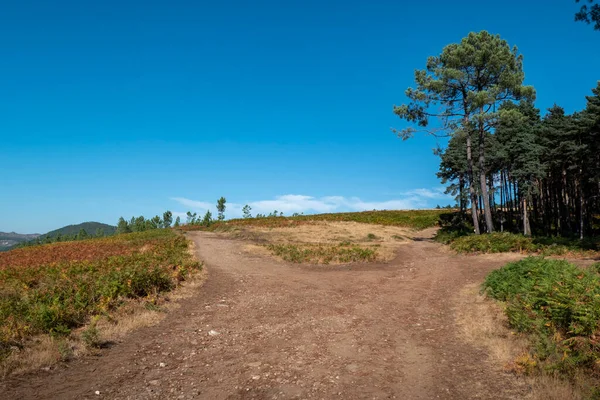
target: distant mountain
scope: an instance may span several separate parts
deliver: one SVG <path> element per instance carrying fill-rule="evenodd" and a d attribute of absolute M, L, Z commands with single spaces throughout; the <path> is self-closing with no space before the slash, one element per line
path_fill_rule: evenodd
<path fill-rule="evenodd" d="M 92 236 L 96 235 L 97 230 L 101 229 L 106 237 L 115 234 L 116 230 L 116 226 L 106 224 L 97 222 L 85 222 L 83 223 L 74 225 L 70 225 L 51 231 L 45 234 L 18 234 L 13 232 L 9 233 L 0 232 L 0 251 L 5 251 L 10 250 L 21 243 L 30 241 L 38 238 L 43 239 L 47 237 L 54 237 L 59 235 L 64 236 L 77 235 L 81 229 L 84 229 L 88 235 Z"/>
<path fill-rule="evenodd" d="M 20 234 L 13 232 L 8 233 L 4 232 L 0 232 L 0 251 L 5 251 L 18 244 L 24 242 L 37 238 L 41 234 Z"/>
<path fill-rule="evenodd" d="M 48 236 L 53 237 L 59 235 L 75 235 L 79 233 L 82 228 L 90 235 L 95 235 L 97 230 L 99 229 L 103 230 L 105 236 L 111 235 L 115 233 L 117 228 L 114 226 L 102 223 L 96 222 L 85 222 L 79 224 L 73 225 L 69 225 L 52 231 L 40 236 L 44 237 Z"/>

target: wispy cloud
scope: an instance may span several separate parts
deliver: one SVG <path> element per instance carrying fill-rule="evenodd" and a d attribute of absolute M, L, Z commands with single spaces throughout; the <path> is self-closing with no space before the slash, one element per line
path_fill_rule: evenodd
<path fill-rule="evenodd" d="M 213 204 L 208 202 L 198 201 L 180 197 L 174 197 L 170 199 L 173 200 L 191 209 L 196 210 L 200 209 L 201 210 L 207 210 L 213 208 Z"/>
<path fill-rule="evenodd" d="M 449 197 L 445 192 L 445 187 L 437 187 L 428 189 L 424 188 L 415 189 L 401 193 L 404 195 L 407 196 L 414 196 L 426 198 L 431 199 L 444 199 Z"/>
<path fill-rule="evenodd" d="M 287 215 L 295 213 L 325 213 L 349 211 L 388 210 L 430 208 L 436 206 L 431 202 L 436 199 L 444 205 L 452 201 L 452 197 L 443 193 L 444 188 L 436 188 L 428 189 L 422 188 L 404 192 L 396 199 L 381 201 L 364 201 L 357 197 L 329 196 L 319 198 L 305 195 L 289 194 L 275 197 L 274 199 L 253 201 L 248 203 L 252 209 L 252 214 L 267 214 L 276 210 Z M 194 212 L 204 213 L 208 210 L 214 213 L 216 209 L 215 204 L 207 202 L 178 197 L 170 198 Z M 228 218 L 241 217 L 244 204 L 228 202 L 226 213 Z"/>

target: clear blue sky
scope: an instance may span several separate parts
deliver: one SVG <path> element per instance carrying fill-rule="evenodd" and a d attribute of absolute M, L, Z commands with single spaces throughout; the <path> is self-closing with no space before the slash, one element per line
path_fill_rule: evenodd
<path fill-rule="evenodd" d="M 92 220 L 115 224 L 119 216 L 154 215 L 168 209 L 178 213 L 193 209 L 200 212 L 222 195 L 232 204 L 231 217 L 247 202 L 259 211 L 277 208 L 289 213 L 368 208 L 430 207 L 451 202 L 439 193 L 440 183 L 435 176 L 439 162 L 431 153 L 436 141 L 424 136 L 402 143 L 389 129 L 404 126 L 392 112 L 392 105 L 404 102 L 404 90 L 413 84 L 413 70 L 424 67 L 427 56 L 438 54 L 446 44 L 458 41 L 472 31 L 487 30 L 518 46 L 525 58 L 526 83 L 537 87 L 538 107 L 544 109 L 557 102 L 570 112 L 581 109 L 600 75 L 600 33 L 572 18 L 578 7 L 574 1 L 427 1 L 241 1 L 219 2 L 189 1 L 22 1 L 3 2 L 0 18 L 0 158 L 3 168 L 0 180 L 0 231 L 43 232 L 68 224 Z"/>

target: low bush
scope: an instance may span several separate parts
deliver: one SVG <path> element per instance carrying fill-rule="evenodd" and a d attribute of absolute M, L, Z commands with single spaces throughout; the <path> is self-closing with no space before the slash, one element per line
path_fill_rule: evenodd
<path fill-rule="evenodd" d="M 495 253 L 516 251 L 519 252 L 533 252 L 537 250 L 537 246 L 533 242 L 532 238 L 521 235 L 509 233 L 495 233 L 478 235 L 458 236 L 450 242 L 450 247 L 454 250 L 460 253 L 469 253 L 473 252 L 488 253 Z"/>
<path fill-rule="evenodd" d="M 436 240 L 445 244 L 449 244 L 452 249 L 460 253 L 489 253 L 512 252 L 521 252 L 546 256 L 571 254 L 576 255 L 595 255 L 598 250 L 598 238 L 587 239 L 582 241 L 578 239 L 555 237 L 532 237 L 519 234 L 504 232 L 503 233 L 497 232 L 489 234 L 475 235 L 471 234 L 465 235 L 463 230 L 447 230 L 441 229 L 437 235 Z"/>
<path fill-rule="evenodd" d="M 483 285 L 483 290 L 491 297 L 505 303 L 505 310 L 511 327 L 527 335 L 531 340 L 531 352 L 530 357 L 536 370 L 542 372 L 558 373 L 571 377 L 582 371 L 590 377 L 600 378 L 600 276 L 597 272 L 600 264 L 588 269 L 582 269 L 563 260 L 554 260 L 537 257 L 531 257 L 510 264 L 489 274 Z"/>

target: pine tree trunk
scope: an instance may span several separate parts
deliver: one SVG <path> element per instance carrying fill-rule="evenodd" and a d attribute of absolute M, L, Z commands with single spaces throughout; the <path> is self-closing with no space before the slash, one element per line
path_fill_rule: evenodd
<path fill-rule="evenodd" d="M 483 126 L 481 126 L 479 130 L 479 170 L 481 191 L 481 195 L 483 199 L 483 208 L 485 219 L 487 232 L 492 233 L 494 229 L 493 224 L 488 191 L 486 175 L 485 171 L 484 140 L 485 139 L 484 134 Z"/>
<path fill-rule="evenodd" d="M 489 202 L 490 202 L 492 215 L 493 215 L 497 212 L 495 199 L 494 196 L 494 175 L 493 172 L 489 178 L 488 184 Z"/>
<path fill-rule="evenodd" d="M 561 236 L 569 235 L 568 234 L 570 230 L 568 202 L 566 170 L 563 167 L 562 174 L 561 197 L 561 215 L 563 219 L 561 223 L 562 229 Z"/>
<path fill-rule="evenodd" d="M 511 182 L 513 189 L 513 203 L 515 206 L 515 229 L 519 229 L 519 224 L 521 217 L 520 218 L 521 213 L 520 206 L 519 197 L 517 194 L 517 184 L 514 180 Z"/>
<path fill-rule="evenodd" d="M 468 131 L 466 139 L 467 153 L 468 170 L 469 188 L 471 207 L 471 211 L 475 233 L 478 235 L 480 234 L 479 223 L 477 212 L 477 198 L 474 187 L 473 172 L 472 147 L 471 139 L 471 135 Z"/>
<path fill-rule="evenodd" d="M 528 216 L 527 203 L 527 195 L 526 195 L 522 197 L 523 218 L 523 231 L 525 236 L 530 236 L 531 234 L 531 230 Z"/>
<path fill-rule="evenodd" d="M 502 169 L 500 172 L 500 220 L 501 232 L 503 232 L 504 222 L 505 217 L 506 213 L 506 202 L 504 194 L 504 172 Z"/>
<path fill-rule="evenodd" d="M 540 179 L 534 179 L 534 187 L 539 190 L 536 191 L 537 195 L 531 195 L 530 197 L 532 201 L 532 215 L 534 222 L 534 227 L 538 228 L 540 220 L 540 216 L 542 212 L 541 206 L 542 202 L 540 197 L 541 189 L 541 183 Z"/>
<path fill-rule="evenodd" d="M 463 219 L 465 214 L 464 193 L 464 189 L 465 185 L 464 178 L 463 174 L 459 174 L 459 197 L 460 211 L 461 219 Z"/>
<path fill-rule="evenodd" d="M 514 215 L 513 208 L 513 200 L 510 185 L 510 176 L 508 171 L 506 171 L 505 178 L 505 197 L 509 208 L 508 209 L 509 218 L 508 219 L 508 229 L 511 229 L 513 226 Z"/>
<path fill-rule="evenodd" d="M 585 202 L 584 200 L 584 196 L 582 184 L 582 171 L 581 167 L 579 171 L 580 175 L 580 178 L 578 183 L 579 193 L 579 212 L 579 226 L 580 240 L 584 240 L 584 212 L 585 214 L 584 206 Z"/>

